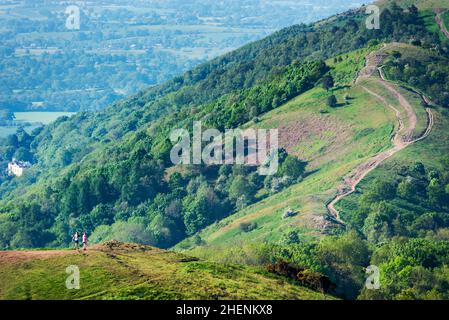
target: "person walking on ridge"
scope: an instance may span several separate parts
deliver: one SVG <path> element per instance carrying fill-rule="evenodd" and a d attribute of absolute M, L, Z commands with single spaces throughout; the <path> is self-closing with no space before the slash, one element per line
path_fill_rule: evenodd
<path fill-rule="evenodd" d="M 88 233 L 84 232 L 82 237 L 83 249 L 85 252 L 87 249 L 88 240 L 87 238 L 87 234 Z"/>
<path fill-rule="evenodd" d="M 74 243 L 74 249 L 79 250 L 79 235 L 78 231 L 76 231 L 72 238 L 72 240 Z"/>

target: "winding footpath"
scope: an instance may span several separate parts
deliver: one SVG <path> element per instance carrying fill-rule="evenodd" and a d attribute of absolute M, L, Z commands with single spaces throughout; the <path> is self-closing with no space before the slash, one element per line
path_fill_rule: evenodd
<path fill-rule="evenodd" d="M 449 37 L 449 32 L 446 28 L 442 19 L 441 18 L 441 14 L 445 12 L 446 11 L 436 10 L 435 11 L 435 20 L 439 27 L 441 31 L 445 34 L 448 39 Z"/>
<path fill-rule="evenodd" d="M 367 56 L 365 68 L 360 71 L 355 82 L 357 84 L 363 80 L 372 77 L 375 72 L 378 72 L 380 79 L 374 79 L 388 90 L 398 101 L 402 108 L 406 111 L 407 121 L 406 125 L 402 114 L 397 108 L 387 102 L 385 98 L 362 85 L 363 89 L 394 111 L 399 125 L 392 137 L 393 148 L 380 153 L 376 155 L 360 165 L 345 177 L 343 183 L 338 189 L 337 195 L 328 203 L 327 209 L 334 221 L 345 226 L 345 222 L 341 219 L 339 211 L 335 208 L 335 204 L 344 198 L 355 192 L 357 186 L 368 174 L 379 166 L 384 161 L 411 144 L 424 139 L 429 135 L 433 127 L 434 121 L 433 113 L 430 108 L 426 108 L 428 119 L 426 130 L 420 137 L 413 139 L 413 135 L 417 122 L 417 117 L 412 107 L 405 97 L 392 86 L 384 77 L 381 67 L 378 67 L 383 57 L 374 53 Z M 424 96 L 421 96 L 426 103 L 431 104 L 430 100 Z"/>

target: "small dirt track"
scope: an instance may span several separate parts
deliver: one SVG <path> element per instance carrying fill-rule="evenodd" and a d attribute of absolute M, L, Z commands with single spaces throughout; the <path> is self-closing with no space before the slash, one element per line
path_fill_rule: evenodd
<path fill-rule="evenodd" d="M 359 83 L 364 79 L 371 77 L 375 72 L 379 72 L 381 79 L 376 80 L 384 86 L 386 90 L 390 91 L 407 113 L 407 125 L 406 127 L 402 113 L 396 108 L 387 102 L 385 98 L 362 85 L 361 87 L 395 112 L 399 125 L 392 138 L 393 148 L 380 153 L 360 165 L 352 172 L 344 178 L 343 184 L 339 187 L 337 195 L 327 206 L 328 211 L 335 221 L 343 225 L 346 223 L 341 219 L 339 211 L 335 208 L 335 204 L 344 198 L 355 192 L 357 185 L 372 171 L 376 168 L 384 161 L 405 148 L 409 145 L 426 138 L 431 132 L 434 122 L 434 118 L 431 109 L 427 108 L 428 122 L 425 132 L 418 139 L 413 139 L 413 133 L 416 127 L 417 117 L 412 107 L 405 97 L 392 85 L 385 79 L 381 70 L 378 66 L 381 60 L 374 54 L 369 54 L 366 59 L 366 64 L 365 68 L 361 70 L 355 83 Z M 431 102 L 423 95 L 423 98 L 427 103 Z"/>

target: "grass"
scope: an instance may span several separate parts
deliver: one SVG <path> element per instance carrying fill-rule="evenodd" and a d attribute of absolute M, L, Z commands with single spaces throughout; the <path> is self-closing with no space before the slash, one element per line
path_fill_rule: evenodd
<path fill-rule="evenodd" d="M 181 254 L 142 246 L 138 248 L 88 251 L 84 254 L 66 251 L 59 255 L 33 259 L 29 258 L 27 252 L 14 252 L 16 259 L 12 259 L 0 252 L 0 299 L 11 299 L 15 300 L 34 299 L 43 300 L 64 299 L 148 299 L 152 300 L 181 299 L 315 299 L 332 298 L 297 285 L 267 272 L 261 268 L 225 265 L 194 259 Z M 77 265 L 80 271 L 80 290 L 68 290 L 65 285 L 68 275 L 65 271 L 68 265 Z"/>

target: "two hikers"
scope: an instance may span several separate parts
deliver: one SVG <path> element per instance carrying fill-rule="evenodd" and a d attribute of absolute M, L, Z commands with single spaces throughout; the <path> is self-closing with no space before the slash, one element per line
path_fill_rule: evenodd
<path fill-rule="evenodd" d="M 74 243 L 74 249 L 79 250 L 80 233 L 77 231 L 76 231 L 72 238 L 72 239 Z M 82 236 L 82 243 L 83 247 L 82 247 L 84 251 L 87 250 L 88 241 L 87 237 L 87 233 L 85 231 Z"/>

